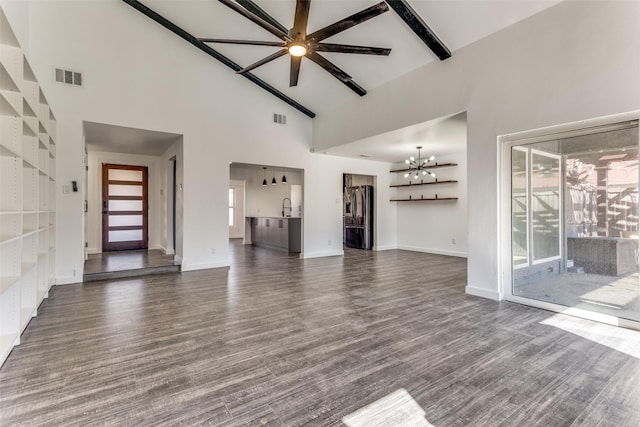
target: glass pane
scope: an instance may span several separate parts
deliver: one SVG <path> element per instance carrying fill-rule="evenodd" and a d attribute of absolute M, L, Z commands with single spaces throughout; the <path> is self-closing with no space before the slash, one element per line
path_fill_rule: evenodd
<path fill-rule="evenodd" d="M 108 178 L 110 180 L 132 181 L 136 181 L 141 182 L 143 178 L 142 171 L 138 170 L 114 169 L 109 169 Z"/>
<path fill-rule="evenodd" d="M 531 189 L 532 195 L 531 199 L 532 221 L 532 252 L 534 261 L 560 256 L 560 183 L 559 158 L 532 152 L 531 157 Z"/>
<path fill-rule="evenodd" d="M 109 200 L 109 211 L 142 211 L 143 205 L 142 200 Z"/>
<path fill-rule="evenodd" d="M 115 231 L 109 231 L 109 242 L 135 241 L 142 241 L 142 230 L 117 230 Z"/>
<path fill-rule="evenodd" d="M 234 224 L 234 209 L 235 208 L 231 207 L 229 209 L 229 226 L 233 226 Z"/>
<path fill-rule="evenodd" d="M 527 152 L 516 148 L 512 149 L 512 246 L 513 266 L 528 264 L 528 243 L 527 210 L 528 206 L 527 199 Z"/>
<path fill-rule="evenodd" d="M 141 197 L 143 194 L 143 186 L 139 185 L 121 185 L 109 184 L 108 189 L 109 195 L 116 196 L 137 196 Z"/>
<path fill-rule="evenodd" d="M 143 215 L 109 215 L 109 227 L 118 226 L 143 226 Z"/>
<path fill-rule="evenodd" d="M 527 174 L 529 178 L 526 214 L 529 231 L 529 259 L 533 255 L 534 263 L 513 268 L 513 295 L 640 322 L 640 282 L 638 256 L 639 183 L 638 150 L 639 139 L 638 126 L 623 123 L 610 130 L 599 129 L 584 135 L 547 141 L 519 147 L 530 155 Z M 515 177 L 523 156 L 513 150 L 512 155 L 512 200 L 517 200 L 523 188 Z M 513 254 L 518 254 L 520 237 L 516 217 L 518 207 L 514 202 L 513 215 Z"/>
<path fill-rule="evenodd" d="M 235 204 L 235 189 L 231 188 L 229 190 L 229 207 L 233 207 Z"/>

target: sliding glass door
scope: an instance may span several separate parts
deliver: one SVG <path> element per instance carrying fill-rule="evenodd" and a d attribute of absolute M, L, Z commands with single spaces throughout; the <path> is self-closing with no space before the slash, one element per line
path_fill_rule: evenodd
<path fill-rule="evenodd" d="M 510 288 L 506 295 L 520 301 L 527 300 L 576 309 L 640 323 L 640 282 L 638 272 L 638 220 L 639 211 L 638 124 L 634 121 L 528 139 L 524 142 L 512 141 L 505 153 L 510 165 L 510 243 L 509 247 L 511 274 Z"/>

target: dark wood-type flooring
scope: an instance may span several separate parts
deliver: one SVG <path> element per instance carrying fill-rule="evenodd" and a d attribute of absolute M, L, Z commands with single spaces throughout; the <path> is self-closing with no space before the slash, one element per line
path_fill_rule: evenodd
<path fill-rule="evenodd" d="M 165 255 L 163 251 L 159 250 L 145 250 L 136 250 L 105 252 L 97 254 L 90 254 L 85 262 L 84 269 L 83 282 L 141 276 L 145 275 L 175 272 L 180 271 L 180 266 L 174 263 L 174 255 Z"/>
<path fill-rule="evenodd" d="M 346 256 L 305 260 L 264 249 L 231 244 L 233 268 L 159 275 L 54 287 L 23 335 L 22 344 L 15 348 L 0 371 L 0 425 L 85 425 L 344 426 L 342 418 L 401 389 L 407 392 L 433 426 L 640 426 L 640 361 L 636 353 L 621 351 L 543 322 L 561 315 L 506 302 L 500 303 L 464 294 L 467 262 L 463 259 L 402 251 L 371 252 L 347 249 Z M 580 320 L 586 331 L 604 326 Z M 376 425 L 377 419 L 363 425 Z"/>

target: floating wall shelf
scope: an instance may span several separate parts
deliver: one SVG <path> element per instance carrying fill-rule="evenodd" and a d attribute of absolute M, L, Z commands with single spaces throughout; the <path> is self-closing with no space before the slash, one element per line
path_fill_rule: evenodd
<path fill-rule="evenodd" d="M 456 197 L 438 197 L 434 198 L 422 198 L 400 199 L 392 199 L 389 201 L 396 202 L 412 202 L 433 201 L 447 201 L 458 200 L 458 198 Z"/>
<path fill-rule="evenodd" d="M 414 183 L 404 184 L 390 185 L 390 187 L 410 187 L 424 185 L 432 185 L 445 184 L 456 183 L 459 181 L 455 180 L 445 180 L 443 181 L 426 182 Z"/>
<path fill-rule="evenodd" d="M 444 163 L 440 164 L 436 163 L 433 165 L 424 167 L 421 169 L 433 169 L 440 168 L 457 166 L 457 163 Z M 408 168 L 409 169 L 392 170 L 391 173 L 398 173 L 415 171 L 415 167 L 414 169 Z"/>

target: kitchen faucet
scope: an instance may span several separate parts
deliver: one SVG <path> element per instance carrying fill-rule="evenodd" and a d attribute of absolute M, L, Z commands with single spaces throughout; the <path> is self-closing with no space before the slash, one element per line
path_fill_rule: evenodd
<path fill-rule="evenodd" d="M 285 217 L 285 209 L 288 208 L 289 210 L 289 216 L 291 216 L 292 209 L 291 204 L 291 199 L 287 197 L 286 196 L 283 200 L 282 205 L 282 216 Z M 289 206 L 285 206 L 285 201 L 288 200 L 289 200 Z"/>

